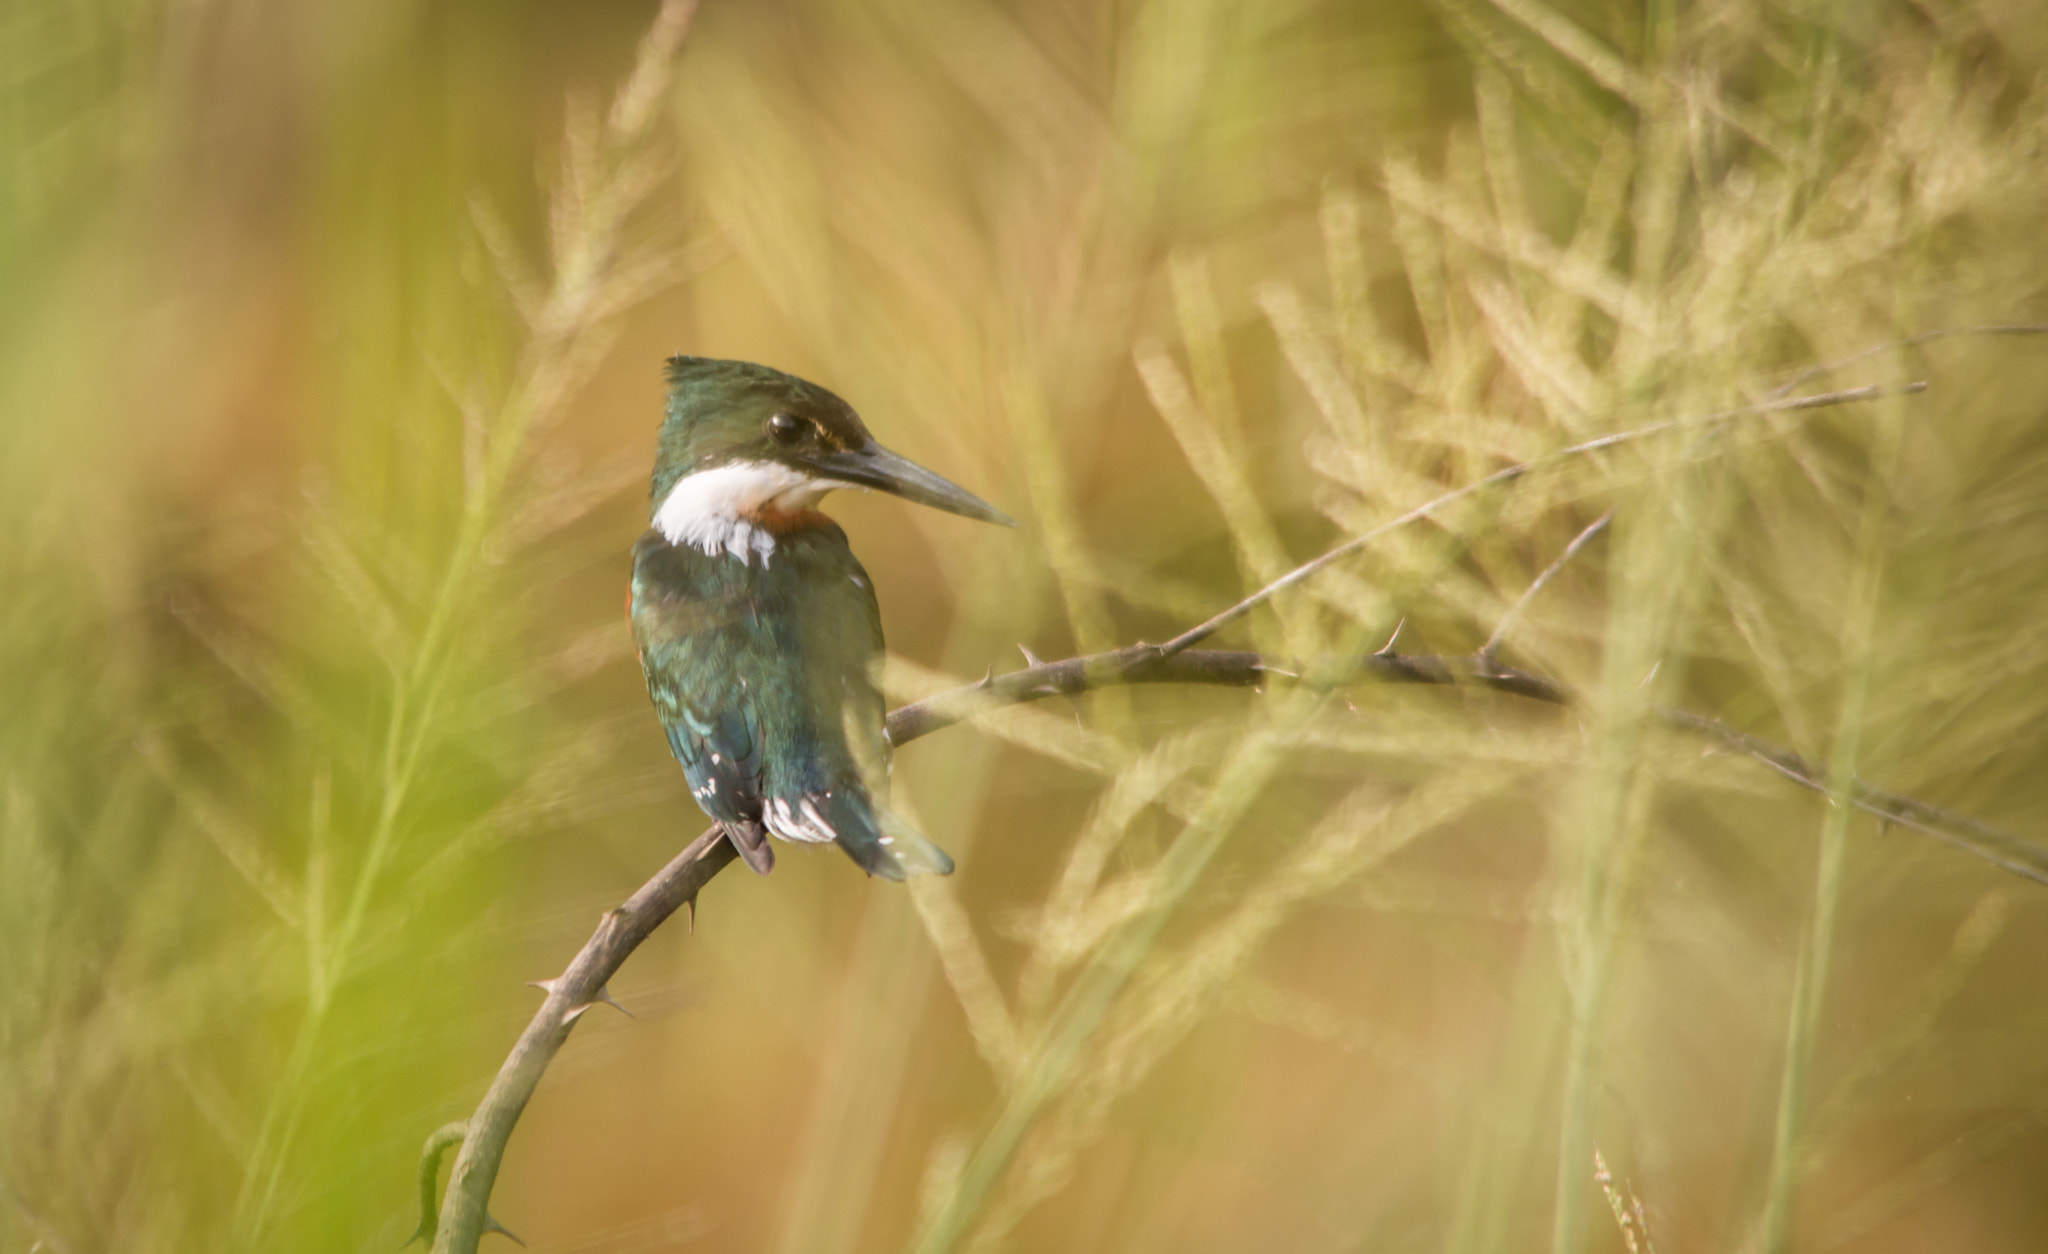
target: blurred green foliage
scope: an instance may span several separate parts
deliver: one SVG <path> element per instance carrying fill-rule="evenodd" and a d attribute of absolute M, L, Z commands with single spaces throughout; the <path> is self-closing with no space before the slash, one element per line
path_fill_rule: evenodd
<path fill-rule="evenodd" d="M 531 1005 L 519 983 L 555 973 L 598 918 L 702 826 L 649 714 L 619 610 L 669 351 L 765 360 L 840 390 L 884 440 L 1028 519 L 1011 535 L 867 498 L 833 502 L 880 589 L 899 698 L 974 678 L 1022 643 L 1043 657 L 1170 635 L 1336 542 L 1496 470 L 1593 437 L 1713 414 L 1466 498 L 1278 600 L 1238 634 L 1281 656 L 1474 650 L 1571 539 L 1610 508 L 1615 523 L 1511 620 L 1503 652 L 1584 698 L 1565 715 L 1482 692 L 1122 692 L 1003 712 L 902 753 L 898 794 L 963 867 L 946 883 L 869 884 L 830 851 L 713 885 L 694 936 L 671 926 L 613 986 L 638 1017 L 584 1021 L 515 1136 L 494 1210 L 538 1250 L 1619 1249 L 1642 1234 L 1662 1249 L 2035 1250 L 2048 1232 L 2043 889 L 1661 731 L 1658 703 L 1714 714 L 1853 775 L 2035 835 L 2048 832 L 2048 339 L 1913 333 L 2048 318 L 2048 27 L 2028 0 L 1280 3 L 707 0 L 688 33 L 639 4 L 34 0 L 0 17 L 0 1252 L 394 1249 L 414 1227 L 414 1156 L 429 1129 L 467 1113 Z M 1810 411 L 1750 410 L 1777 395 L 1925 380 L 1926 392 Z"/>

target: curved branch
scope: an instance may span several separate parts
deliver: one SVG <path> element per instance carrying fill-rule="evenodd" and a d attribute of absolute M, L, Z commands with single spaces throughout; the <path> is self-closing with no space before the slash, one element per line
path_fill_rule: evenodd
<path fill-rule="evenodd" d="M 407 1240 L 406 1246 L 433 1237 L 437 1211 L 435 1193 L 440 1165 L 446 1151 L 462 1141 L 466 1135 L 467 1125 L 465 1121 L 456 1121 L 444 1125 L 430 1134 L 422 1150 L 418 1172 L 421 1209 L 419 1222 L 414 1232 Z"/>
<path fill-rule="evenodd" d="M 494 1229 L 486 1207 L 511 1130 L 578 1018 L 594 1004 L 610 1001 L 607 983 L 637 946 L 736 857 L 717 827 L 703 833 L 603 921 L 561 976 L 538 984 L 548 993 L 467 1124 L 450 1126 L 466 1130 L 441 1212 L 434 1254 L 473 1254 L 483 1233 Z M 1115 651 L 1038 664 L 901 707 L 888 715 L 887 732 L 897 746 L 1002 707 L 1053 697 L 1071 697 L 1108 687 L 1156 683 L 1259 687 L 1271 682 L 1306 683 L 1322 689 L 1368 683 L 1478 686 L 1553 705 L 1569 705 L 1573 697 L 1560 683 L 1530 672 L 1494 665 L 1485 657 L 1372 654 L 1300 670 L 1278 666 L 1256 652 L 1190 649 L 1162 656 L 1157 646 L 1139 644 Z M 1885 821 L 1933 836 L 2040 884 L 2048 885 L 2048 851 L 1961 814 L 1856 782 L 1851 803 Z M 1664 724 L 1765 764 L 1802 787 L 1826 795 L 1825 772 L 1796 753 L 1702 715 L 1664 707 L 1656 715 Z"/>
<path fill-rule="evenodd" d="M 433 1247 L 434 1254 L 472 1254 L 490 1223 L 487 1204 L 511 1132 L 548 1066 L 583 1012 L 603 999 L 608 980 L 638 946 L 678 908 L 693 901 L 703 885 L 736 858 L 733 848 L 716 827 L 703 833 L 622 904 L 604 915 L 597 930 L 559 977 L 545 984 L 547 997 L 522 1034 L 470 1119 L 448 1186 Z"/>

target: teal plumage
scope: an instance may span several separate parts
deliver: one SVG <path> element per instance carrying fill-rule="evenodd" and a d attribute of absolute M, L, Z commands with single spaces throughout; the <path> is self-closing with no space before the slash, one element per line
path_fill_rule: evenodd
<path fill-rule="evenodd" d="M 941 850 L 882 809 L 875 798 L 885 783 L 889 748 L 883 732 L 884 704 L 875 673 L 884 649 L 879 609 L 869 581 L 838 526 L 827 523 L 780 536 L 772 561 L 762 566 L 671 544 L 654 531 L 635 545 L 632 620 L 650 695 L 695 799 L 712 819 L 741 828 L 740 849 L 751 853 L 770 815 L 783 837 L 834 839 L 868 872 L 896 880 L 917 872 L 949 873 L 953 863 Z"/>
<path fill-rule="evenodd" d="M 751 363 L 671 359 L 671 392 L 653 481 L 654 527 L 634 546 L 630 617 L 650 697 L 695 799 L 758 873 L 774 864 L 765 836 L 810 843 L 836 842 L 867 872 L 897 881 L 917 873 L 950 873 L 951 858 L 887 808 L 888 745 L 878 676 L 884 645 L 876 593 L 841 529 L 813 507 L 824 492 L 843 487 L 875 487 L 974 517 L 1009 521 L 971 495 L 875 444 L 850 406 L 822 388 Z"/>

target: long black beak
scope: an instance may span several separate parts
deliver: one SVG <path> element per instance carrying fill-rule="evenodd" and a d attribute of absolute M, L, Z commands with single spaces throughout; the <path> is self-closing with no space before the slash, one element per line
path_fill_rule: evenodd
<path fill-rule="evenodd" d="M 888 492 L 918 503 L 974 519 L 1015 527 L 1016 521 L 959 486 L 870 440 L 858 449 L 802 456 L 802 462 L 824 475 L 849 484 Z"/>

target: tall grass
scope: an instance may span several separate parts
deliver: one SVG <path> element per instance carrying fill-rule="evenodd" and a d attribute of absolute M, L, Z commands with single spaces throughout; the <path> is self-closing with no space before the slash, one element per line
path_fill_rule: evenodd
<path fill-rule="evenodd" d="M 1578 695 L 1565 713 L 1477 690 L 1122 691 L 1000 712 L 899 754 L 894 788 L 962 867 L 946 884 L 868 885 L 828 855 L 713 884 L 693 935 L 663 933 L 613 985 L 637 1019 L 583 1021 L 514 1137 L 492 1209 L 537 1249 L 875 1250 L 1720 1248 L 2033 1249 L 2042 1232 L 2038 893 L 1992 867 L 1679 738 L 1656 708 L 1709 712 L 1824 763 L 1836 799 L 1858 778 L 2041 834 L 2048 472 L 2042 340 L 1918 331 L 2044 319 L 2042 51 L 2023 3 L 1618 5 L 1462 0 L 1408 6 L 861 2 L 706 6 L 678 58 L 681 12 L 414 7 L 392 1 L 319 16 L 31 5 L 3 29 L 0 429 L 0 1251 L 392 1248 L 413 1228 L 412 1157 L 426 1131 L 465 1112 L 529 1006 L 520 994 L 699 826 L 646 711 L 616 606 L 659 407 L 658 358 L 675 349 L 769 360 L 841 390 L 885 441 L 1028 518 L 1014 536 L 872 498 L 832 502 L 877 581 L 900 699 L 978 677 L 989 664 L 1167 638 L 1314 555 L 1519 461 L 1537 465 L 1393 529 L 1229 629 L 1313 675 L 1333 655 L 1498 649 Z M 1926 391 L 1804 412 L 1771 403 L 1824 388 L 1925 381 Z"/>
<path fill-rule="evenodd" d="M 440 247 L 423 275 L 364 264 L 423 223 L 401 217 L 341 228 L 320 244 L 333 271 L 316 315 L 334 320 L 336 352 L 305 372 L 308 449 L 303 502 L 237 502 L 221 512 L 223 530 L 247 527 L 258 512 L 279 533 L 205 566 L 183 520 L 165 529 L 152 496 L 173 490 L 112 439 L 130 432 L 118 416 L 91 415 L 106 433 L 56 450 L 68 462 L 22 485 L 25 600 L 10 675 L 46 691 L 10 776 L 23 820 L 9 826 L 16 953 L 45 955 L 48 977 L 15 990 L 19 1045 L 12 1126 L 22 1196 L 54 1196 L 71 1209 L 46 1216 L 25 1201 L 25 1238 L 59 1248 L 309 1248 L 391 1238 L 390 1209 L 362 1203 L 400 1178 L 419 1113 L 443 1100 L 417 1056 L 447 1049 L 444 1016 L 477 978 L 485 851 L 520 833 L 525 778 L 545 771 L 546 757 L 519 723 L 547 693 L 520 664 L 529 602 L 506 563 L 617 489 L 616 476 L 534 466 L 533 447 L 602 358 L 625 309 L 678 276 L 689 260 L 679 244 L 635 241 L 630 221 L 671 170 L 647 142 L 689 6 L 669 6 L 607 116 L 572 98 L 550 225 L 547 278 L 530 280 L 490 210 L 479 202 L 467 258 Z M 59 792 L 39 756 L 78 736 L 64 765 L 90 797 L 117 780 L 118 810 L 35 813 Z M 156 379 L 118 377 L 112 388 L 67 378 L 79 406 L 150 405 Z M 113 504 L 129 515 L 108 535 L 77 534 L 68 515 Z M 130 564 L 131 589 L 110 605 L 91 594 L 106 561 Z M 141 650 L 154 655 L 130 683 L 100 672 L 106 659 Z M 76 903 L 105 894 L 107 918 L 74 936 Z M 343 136 L 332 178 L 369 178 Z M 139 243 L 118 236 L 94 243 L 120 264 Z M 104 1137 L 132 1144 L 133 1162 L 92 1152 Z M 146 288 L 114 298 L 177 303 L 187 294 Z M 170 175 L 126 170 L 137 195 Z M 462 223 L 435 216 L 433 229 L 461 240 Z M 169 390 L 210 381 L 171 375 Z"/>

